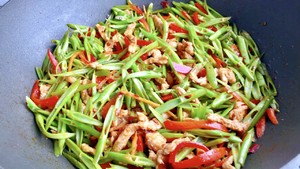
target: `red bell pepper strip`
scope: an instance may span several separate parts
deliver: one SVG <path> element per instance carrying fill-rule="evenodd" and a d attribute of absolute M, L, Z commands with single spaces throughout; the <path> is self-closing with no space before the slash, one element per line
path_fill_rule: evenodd
<path fill-rule="evenodd" d="M 115 51 L 122 51 L 123 50 L 120 43 L 119 42 L 115 43 L 115 44 L 114 48 L 115 46 Z"/>
<path fill-rule="evenodd" d="M 180 11 L 183 16 L 188 20 L 191 20 L 191 18 L 187 12 L 183 10 Z"/>
<path fill-rule="evenodd" d="M 152 43 L 152 41 L 148 40 L 150 41 L 138 39 L 137 41 L 137 45 L 140 46 L 146 46 Z"/>
<path fill-rule="evenodd" d="M 172 163 L 176 163 L 175 160 L 175 159 L 177 152 L 178 152 L 182 149 L 188 147 L 192 148 L 196 148 L 200 149 L 204 152 L 206 152 L 210 150 L 204 145 L 200 143 L 189 141 L 190 142 L 186 141 L 186 142 L 182 142 L 178 144 L 174 150 L 174 151 L 171 152 L 169 158 L 169 163 L 174 164 Z"/>
<path fill-rule="evenodd" d="M 260 147 L 260 145 L 256 143 L 255 143 L 251 145 L 248 151 L 248 152 L 253 154 L 253 153 L 257 152 L 257 151 Z"/>
<path fill-rule="evenodd" d="M 116 103 L 116 101 L 120 94 L 116 94 L 113 98 L 108 101 L 103 107 L 100 113 L 101 114 L 103 118 L 105 118 L 107 114 L 110 107 Z"/>
<path fill-rule="evenodd" d="M 121 60 L 123 60 L 129 57 L 130 53 L 128 50 L 127 53 L 123 55 L 120 59 Z"/>
<path fill-rule="evenodd" d="M 52 71 L 53 69 L 55 73 L 61 73 L 61 70 L 59 66 L 58 67 L 58 62 L 55 58 L 53 54 L 51 52 L 49 48 L 47 54 L 49 55 L 47 55 L 49 59 L 52 66 Z"/>
<path fill-rule="evenodd" d="M 144 19 L 146 18 L 141 18 L 139 21 L 144 27 L 148 33 L 149 31 L 150 33 L 150 28 L 146 20 Z"/>
<path fill-rule="evenodd" d="M 129 5 L 131 9 L 135 11 L 138 15 L 143 15 L 143 11 L 137 6 L 136 6 L 130 2 L 129 1 Z"/>
<path fill-rule="evenodd" d="M 198 16 L 198 13 L 196 12 L 194 12 L 192 17 L 195 24 L 196 25 L 200 24 L 201 22 Z"/>
<path fill-rule="evenodd" d="M 144 143 L 142 133 L 138 133 L 137 136 L 138 137 L 137 140 L 137 146 L 136 150 L 139 152 L 144 152 Z"/>
<path fill-rule="evenodd" d="M 257 123 L 255 127 L 256 127 L 256 134 L 257 138 L 261 138 L 263 136 L 265 129 L 265 124 L 266 120 L 265 115 L 261 117 L 261 118 Z"/>
<path fill-rule="evenodd" d="M 208 28 L 213 31 L 216 32 L 217 30 L 218 29 L 214 26 L 209 26 Z"/>
<path fill-rule="evenodd" d="M 128 37 L 126 36 L 124 36 L 124 39 L 125 47 L 128 47 L 130 45 L 130 41 Z"/>
<path fill-rule="evenodd" d="M 225 86 L 225 88 L 226 92 L 232 95 L 235 100 L 239 101 L 244 102 L 241 96 L 237 93 L 233 91 L 232 92 L 230 88 Z"/>
<path fill-rule="evenodd" d="M 226 67 L 226 63 L 220 59 L 214 54 L 213 54 L 211 50 L 208 50 L 208 54 L 212 56 L 212 57 L 215 61 L 217 65 L 218 68 Z"/>
<path fill-rule="evenodd" d="M 167 39 L 172 39 L 176 37 L 173 35 L 174 34 L 168 33 L 168 35 Z"/>
<path fill-rule="evenodd" d="M 105 162 L 107 163 L 100 164 L 100 165 L 102 169 L 106 169 L 111 168 L 110 162 Z"/>
<path fill-rule="evenodd" d="M 144 53 L 146 54 L 143 54 L 140 58 L 144 61 L 149 58 L 147 57 L 149 56 L 148 53 Z"/>
<path fill-rule="evenodd" d="M 169 5 L 167 0 L 165 1 L 163 1 L 160 3 L 163 8 L 167 8 Z"/>
<path fill-rule="evenodd" d="M 219 123 L 206 120 L 192 120 L 176 121 L 166 120 L 164 123 L 166 129 L 178 131 L 183 131 L 195 129 L 199 129 L 199 128 L 203 129 L 218 130 L 226 132 L 228 132 L 227 128 L 223 125 Z"/>
<path fill-rule="evenodd" d="M 270 120 L 274 125 L 278 125 L 279 122 L 278 121 L 275 114 L 275 110 L 272 108 L 268 108 L 266 111 L 267 115 Z"/>
<path fill-rule="evenodd" d="M 195 5 L 200 11 L 207 15 L 208 13 L 202 5 L 197 2 L 196 1 Z"/>
<path fill-rule="evenodd" d="M 174 98 L 173 94 L 171 93 L 166 95 L 165 95 L 161 97 L 161 100 L 165 102 Z"/>
<path fill-rule="evenodd" d="M 205 166 L 209 165 L 214 164 L 212 163 L 224 157 L 227 153 L 226 148 L 216 148 L 206 151 L 203 149 L 205 152 L 199 155 L 193 157 L 193 158 L 177 162 L 175 162 L 175 154 L 180 150 L 176 148 L 180 145 L 181 145 L 180 143 L 170 155 L 169 161 L 175 169 L 176 168 L 187 168 L 202 167 L 204 164 Z M 199 147 L 194 147 L 197 148 Z M 185 143 L 184 141 L 183 143 Z"/>
<path fill-rule="evenodd" d="M 260 104 L 260 100 L 253 99 L 249 101 L 251 101 L 251 102 L 257 105 L 259 102 Z"/>
<path fill-rule="evenodd" d="M 52 96 L 48 98 L 42 99 L 40 99 L 40 92 L 39 81 L 37 80 L 34 84 L 31 92 L 30 99 L 39 107 L 43 109 L 52 109 L 54 108 L 56 104 L 59 99 L 59 97 L 57 96 Z"/>
<path fill-rule="evenodd" d="M 169 29 L 170 29 L 176 32 L 180 33 L 184 33 L 188 34 L 188 31 L 187 30 L 182 28 L 174 23 L 172 23 L 169 25 Z"/>
<path fill-rule="evenodd" d="M 200 79 L 200 77 L 205 77 L 207 73 L 206 74 L 206 69 L 204 68 L 203 67 L 197 75 Z"/>

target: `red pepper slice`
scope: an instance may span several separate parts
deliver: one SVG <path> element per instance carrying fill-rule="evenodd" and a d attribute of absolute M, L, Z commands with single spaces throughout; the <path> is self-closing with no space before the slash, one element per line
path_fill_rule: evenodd
<path fill-rule="evenodd" d="M 202 5 L 197 2 L 196 1 L 195 5 L 200 11 L 207 15 L 208 13 Z"/>
<path fill-rule="evenodd" d="M 205 77 L 207 73 L 205 68 L 202 68 L 198 74 L 197 76 L 200 77 Z"/>
<path fill-rule="evenodd" d="M 173 94 L 171 93 L 166 95 L 165 95 L 161 97 L 161 100 L 165 102 L 174 98 Z"/>
<path fill-rule="evenodd" d="M 227 153 L 226 148 L 217 148 L 209 150 L 205 149 L 205 146 L 198 143 L 199 145 L 199 147 L 195 147 L 191 145 L 184 145 L 189 142 L 183 142 L 178 145 L 173 152 L 170 153 L 170 156 L 169 161 L 175 169 L 176 168 L 188 168 L 201 167 L 204 165 L 210 165 L 214 162 L 224 157 Z M 204 153 L 198 155 L 193 157 L 193 158 L 177 162 L 175 162 L 175 156 L 178 151 L 184 147 L 191 147 L 203 149 Z M 181 148 L 176 148 L 179 147 Z"/>
<path fill-rule="evenodd" d="M 257 105 L 258 104 L 260 103 L 260 100 L 252 99 L 251 102 Z"/>
<path fill-rule="evenodd" d="M 175 159 L 177 152 L 183 148 L 189 147 L 192 148 L 196 148 L 200 149 L 204 152 L 206 152 L 210 150 L 204 145 L 200 143 L 189 141 L 190 142 L 186 141 L 186 142 L 182 142 L 178 144 L 174 150 L 174 151 L 171 152 L 169 158 L 169 163 L 174 164 L 175 162 L 176 164 Z"/>
<path fill-rule="evenodd" d="M 150 41 L 138 39 L 137 41 L 137 45 L 140 46 L 146 46 L 152 43 L 152 41 Z"/>
<path fill-rule="evenodd" d="M 144 19 L 146 18 L 141 18 L 139 21 L 144 27 L 148 33 L 149 31 L 150 33 L 150 28 L 146 20 Z"/>
<path fill-rule="evenodd" d="M 143 11 L 139 8 L 141 7 L 136 6 L 130 2 L 129 1 L 129 5 L 131 9 L 135 11 L 138 15 L 143 15 Z"/>
<path fill-rule="evenodd" d="M 124 39 L 125 47 L 128 47 L 130 45 L 130 41 L 128 37 L 126 36 L 124 36 Z"/>
<path fill-rule="evenodd" d="M 260 145 L 256 143 L 255 143 L 251 145 L 248 152 L 253 154 L 253 153 L 257 152 L 257 151 L 260 147 Z"/>
<path fill-rule="evenodd" d="M 195 24 L 197 25 L 201 23 L 200 18 L 199 20 L 198 13 L 196 12 L 194 12 L 192 17 Z"/>
<path fill-rule="evenodd" d="M 107 114 L 110 107 L 115 104 L 116 101 L 120 94 L 116 94 L 113 98 L 108 101 L 103 107 L 100 113 L 101 114 L 103 118 L 105 118 Z"/>
<path fill-rule="evenodd" d="M 56 73 L 60 73 L 61 71 L 60 67 L 58 66 L 58 62 L 54 56 L 51 52 L 49 48 L 47 52 L 49 54 L 47 55 L 49 59 L 52 66 L 52 70 Z"/>
<path fill-rule="evenodd" d="M 217 30 L 218 29 L 214 26 L 209 26 L 208 28 L 213 31 L 216 32 Z"/>
<path fill-rule="evenodd" d="M 176 32 L 180 33 L 184 33 L 188 34 L 188 31 L 182 28 L 174 23 L 172 23 L 169 25 L 169 29 L 170 29 Z"/>
<path fill-rule="evenodd" d="M 192 120 L 176 121 L 166 120 L 164 123 L 166 129 L 179 131 L 183 131 L 195 129 L 199 129 L 199 128 L 203 129 L 218 130 L 226 132 L 228 132 L 227 128 L 223 125 L 219 123 L 206 120 Z"/>
<path fill-rule="evenodd" d="M 142 133 L 138 133 L 137 136 L 138 137 L 137 140 L 137 151 L 140 152 L 144 152 L 144 143 Z"/>
<path fill-rule="evenodd" d="M 165 1 L 163 1 L 160 3 L 163 8 L 167 8 L 169 5 L 167 0 Z"/>
<path fill-rule="evenodd" d="M 115 46 L 115 51 L 122 51 L 123 50 L 120 43 L 119 42 L 115 43 L 115 44 L 114 48 Z"/>
<path fill-rule="evenodd" d="M 265 115 L 261 117 L 261 118 L 257 123 L 255 127 L 256 127 L 256 134 L 257 138 L 261 138 L 263 136 L 265 129 L 265 124 L 266 120 Z"/>
<path fill-rule="evenodd" d="M 143 54 L 140 58 L 144 61 L 149 58 L 147 57 L 149 56 L 148 53 L 144 53 L 146 54 Z"/>
<path fill-rule="evenodd" d="M 186 19 L 191 20 L 191 18 L 187 12 L 183 10 L 180 11 L 181 13 Z"/>
<path fill-rule="evenodd" d="M 100 165 L 102 169 L 106 169 L 111 168 L 110 162 L 105 162 L 107 163 L 100 164 Z"/>
<path fill-rule="evenodd" d="M 37 80 L 34 84 L 31 92 L 30 99 L 39 107 L 43 109 L 52 109 L 54 108 L 56 104 L 59 99 L 59 97 L 57 96 L 52 96 L 48 98 L 42 99 L 40 99 L 40 92 L 39 81 Z"/>
<path fill-rule="evenodd" d="M 174 34 L 168 33 L 168 35 L 167 39 L 172 39 L 176 37 L 173 35 Z"/>
<path fill-rule="evenodd" d="M 123 60 L 129 57 L 130 53 L 128 50 L 127 53 L 123 55 L 120 59 L 121 60 Z"/>
<path fill-rule="evenodd" d="M 267 115 L 270 120 L 274 125 L 278 125 L 278 123 L 279 123 L 275 114 L 275 110 L 272 108 L 268 108 L 266 111 Z"/>

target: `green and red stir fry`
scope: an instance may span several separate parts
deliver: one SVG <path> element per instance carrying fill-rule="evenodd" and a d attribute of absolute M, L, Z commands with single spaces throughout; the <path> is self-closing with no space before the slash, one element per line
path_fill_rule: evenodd
<path fill-rule="evenodd" d="M 141 8 L 128 1 L 126 5 L 115 6 L 105 22 L 100 22 L 94 27 L 70 24 L 67 31 L 61 40 L 52 40 L 56 46 L 53 52 L 48 50 L 42 66 L 36 68 L 38 79 L 33 85 L 31 96 L 26 98 L 27 106 L 34 114 L 37 126 L 44 135 L 54 141 L 54 152 L 56 156 L 63 155 L 77 168 L 220 168 L 228 169 L 244 167 L 248 153 L 254 153 L 259 147 L 255 140 L 263 136 L 266 124 L 266 115 L 273 124 L 278 125 L 276 114 L 279 110 L 275 97 L 277 92 L 264 64 L 260 61 L 261 55 L 256 44 L 247 32 L 238 30 L 236 26 L 228 24 L 230 17 L 224 17 L 210 7 L 204 2 L 196 0 L 188 3 L 173 2 L 174 7 L 167 6 L 159 10 L 152 10 L 154 4 Z"/>

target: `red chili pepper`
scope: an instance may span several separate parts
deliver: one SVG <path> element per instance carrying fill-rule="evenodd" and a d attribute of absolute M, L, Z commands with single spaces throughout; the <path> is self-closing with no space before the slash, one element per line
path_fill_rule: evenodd
<path fill-rule="evenodd" d="M 141 7 L 136 6 L 130 2 L 129 1 L 129 5 L 131 9 L 135 11 L 138 15 L 143 15 L 143 11 L 139 8 Z"/>
<path fill-rule="evenodd" d="M 130 41 L 128 37 L 126 36 L 124 36 L 124 39 L 125 47 L 128 47 L 130 45 Z"/>
<path fill-rule="evenodd" d="M 226 87 L 225 88 L 226 92 L 232 95 L 235 100 L 239 101 L 244 102 L 242 98 L 239 94 L 235 92 L 230 90 L 230 88 Z"/>
<path fill-rule="evenodd" d="M 224 62 L 215 55 L 213 54 L 211 55 L 213 59 L 214 59 L 216 63 L 218 68 L 226 67 L 226 63 Z"/>
<path fill-rule="evenodd" d="M 203 129 L 218 130 L 226 132 L 228 132 L 227 128 L 223 125 L 219 123 L 206 120 L 192 120 L 176 121 L 166 120 L 164 123 L 166 129 L 179 131 L 183 131 L 195 129 L 199 129 L 199 128 Z"/>
<path fill-rule="evenodd" d="M 51 52 L 49 48 L 47 52 L 49 54 L 47 55 L 49 59 L 52 66 L 52 70 L 56 73 L 60 73 L 61 71 L 60 67 L 58 66 L 58 62 L 54 56 Z"/>
<path fill-rule="evenodd" d="M 208 54 L 210 54 L 215 61 L 217 65 L 218 68 L 226 67 L 226 63 L 224 62 L 220 59 L 214 54 L 213 54 L 211 50 L 208 50 Z"/>
<path fill-rule="evenodd" d="M 146 18 L 141 18 L 139 21 L 144 27 L 148 33 L 149 31 L 150 33 L 150 28 L 146 20 L 144 19 Z"/>
<path fill-rule="evenodd" d="M 208 28 L 213 31 L 216 32 L 217 30 L 218 29 L 214 26 L 209 26 Z"/>
<path fill-rule="evenodd" d="M 148 40 L 144 40 L 138 39 L 137 41 L 137 45 L 140 46 L 146 46 L 152 43 L 153 42 L 149 40 L 148 42 Z"/>
<path fill-rule="evenodd" d="M 258 104 L 260 103 L 260 100 L 252 99 L 251 102 L 257 105 Z"/>
<path fill-rule="evenodd" d="M 275 114 L 275 110 L 272 108 L 268 108 L 266 111 L 267 115 L 270 120 L 274 125 L 278 125 L 278 123 L 279 123 Z"/>
<path fill-rule="evenodd" d="M 143 138 L 142 133 L 138 133 L 137 136 L 138 137 L 137 140 L 137 151 L 140 152 L 144 152 L 144 142 Z"/>
<path fill-rule="evenodd" d="M 255 143 L 251 145 L 248 152 L 253 154 L 253 153 L 257 152 L 260 147 L 260 145 L 256 143 Z"/>
<path fill-rule="evenodd" d="M 189 142 L 183 142 L 179 144 L 178 145 L 173 152 L 170 153 L 170 156 L 169 161 L 175 169 L 176 168 L 188 168 L 201 167 L 204 165 L 209 165 L 218 160 L 224 157 L 227 153 L 226 149 L 224 148 L 217 148 L 209 150 L 208 149 L 208 148 L 203 145 L 197 142 L 198 146 L 190 145 L 186 145 L 186 143 L 191 143 Z M 175 157 L 177 152 L 182 148 L 185 148 L 183 147 L 188 147 L 199 148 L 203 150 L 205 152 L 201 154 L 193 157 L 193 158 L 185 160 L 179 161 L 180 162 L 175 162 Z"/>
<path fill-rule="evenodd" d="M 102 82 L 106 77 L 107 76 L 100 76 L 96 78 L 96 83 L 98 83 L 98 84 Z"/>
<path fill-rule="evenodd" d="M 206 152 L 210 150 L 204 145 L 200 143 L 189 141 L 184 141 L 186 142 L 182 142 L 178 144 L 174 150 L 174 151 L 171 152 L 169 158 L 169 163 L 175 163 L 175 159 L 177 152 L 184 148 L 188 147 L 192 148 L 196 148 L 202 150 L 204 152 Z"/>
<path fill-rule="evenodd" d="M 176 32 L 183 33 L 189 34 L 188 33 L 188 31 L 182 28 L 174 23 L 171 23 L 169 26 L 170 29 Z"/>
<path fill-rule="evenodd" d="M 191 18 L 187 12 L 183 10 L 180 11 L 181 13 L 186 19 L 191 20 Z"/>
<path fill-rule="evenodd" d="M 168 15 L 162 15 L 162 17 L 166 20 L 170 18 L 171 17 L 168 13 Z"/>
<path fill-rule="evenodd" d="M 163 8 L 167 8 L 169 6 L 168 1 L 163 1 L 160 3 Z"/>
<path fill-rule="evenodd" d="M 161 97 L 161 100 L 165 102 L 174 98 L 173 94 L 171 93 L 166 95 L 165 95 Z"/>
<path fill-rule="evenodd" d="M 148 53 L 144 53 L 146 54 L 143 54 L 140 58 L 144 61 L 149 58 L 147 57 L 149 56 Z"/>
<path fill-rule="evenodd" d="M 116 94 L 113 98 L 108 101 L 103 107 L 100 113 L 101 114 L 103 118 L 105 118 L 107 114 L 110 107 L 115 104 L 116 101 L 120 94 Z"/>
<path fill-rule="evenodd" d="M 204 8 L 202 5 L 197 2 L 196 1 L 195 5 L 200 11 L 207 15 L 208 13 Z"/>
<path fill-rule="evenodd" d="M 120 59 L 121 60 L 123 60 L 129 57 L 130 53 L 128 50 L 127 53 L 123 55 Z"/>
<path fill-rule="evenodd" d="M 117 29 L 112 32 L 111 33 L 111 37 L 112 37 L 118 33 L 118 30 Z"/>
<path fill-rule="evenodd" d="M 106 169 L 111 168 L 110 162 L 105 162 L 107 163 L 100 164 L 100 165 L 102 169 Z"/>
<path fill-rule="evenodd" d="M 255 127 L 256 127 L 256 134 L 257 138 L 261 138 L 263 136 L 265 129 L 265 124 L 266 120 L 265 115 L 261 117 L 261 118 L 257 123 Z"/>
<path fill-rule="evenodd" d="M 174 34 L 168 33 L 168 35 L 167 39 L 172 39 L 176 37 L 173 35 Z"/>
<path fill-rule="evenodd" d="M 202 68 L 198 74 L 197 76 L 200 77 L 205 77 L 207 73 L 205 68 Z"/>
<path fill-rule="evenodd" d="M 229 47 L 239 56 L 241 56 L 240 50 L 239 49 L 237 45 L 235 44 L 234 44 Z"/>
<path fill-rule="evenodd" d="M 122 51 L 123 50 L 120 43 L 119 42 L 115 43 L 115 46 L 114 46 L 116 50 L 114 51 Z"/>
<path fill-rule="evenodd" d="M 40 92 L 39 81 L 37 80 L 34 84 L 31 92 L 30 99 L 39 107 L 43 109 L 52 109 L 54 108 L 56 104 L 59 99 L 59 97 L 57 96 L 52 96 L 48 98 L 42 99 L 40 99 Z"/>
<path fill-rule="evenodd" d="M 198 16 L 198 13 L 196 12 L 194 12 L 192 17 L 195 24 L 196 25 L 200 24 L 201 22 Z"/>
<path fill-rule="evenodd" d="M 109 84 L 115 81 L 114 79 L 110 78 L 108 78 L 107 81 L 108 85 Z"/>

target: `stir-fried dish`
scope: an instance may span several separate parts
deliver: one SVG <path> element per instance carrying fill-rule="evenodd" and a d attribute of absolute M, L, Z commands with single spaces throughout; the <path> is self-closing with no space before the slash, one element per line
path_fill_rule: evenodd
<path fill-rule="evenodd" d="M 196 0 L 188 3 L 173 2 L 174 7 L 166 5 L 161 10 L 153 10 L 153 4 L 141 8 L 128 1 L 126 5 L 115 6 L 105 22 L 100 22 L 94 27 L 70 24 L 67 31 L 61 40 L 52 40 L 56 47 L 52 52 L 49 48 L 41 67 L 36 68 L 38 79 L 34 84 L 31 95 L 26 98 L 27 106 L 34 114 L 38 128 L 47 137 L 53 139 L 55 156 L 64 155 L 76 168 L 219 168 L 230 169 L 243 167 L 249 153 L 254 153 L 260 147 L 255 141 L 264 134 L 265 126 L 268 119 L 274 124 L 278 124 L 276 116 L 278 105 L 274 98 L 277 92 L 264 64 L 260 61 L 261 55 L 254 41 L 247 32 L 238 30 L 236 26 L 228 24 L 230 17 L 224 17 L 210 7 L 204 2 Z"/>

